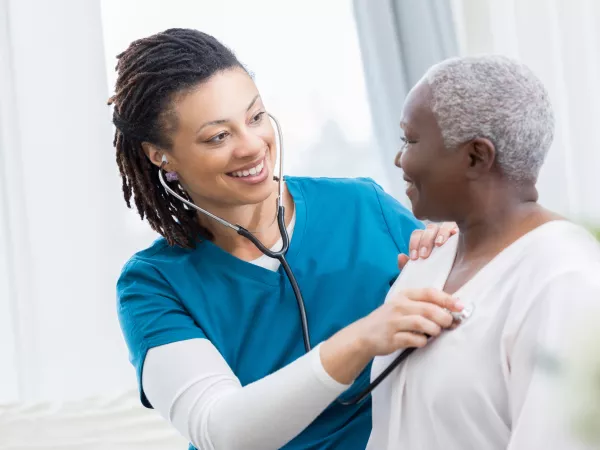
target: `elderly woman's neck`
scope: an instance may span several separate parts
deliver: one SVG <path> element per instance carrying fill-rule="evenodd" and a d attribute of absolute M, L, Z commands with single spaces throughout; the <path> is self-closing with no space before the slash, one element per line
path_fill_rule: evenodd
<path fill-rule="evenodd" d="M 470 212 L 462 219 L 456 220 L 460 230 L 459 248 L 458 253 L 464 257 L 482 254 L 496 250 L 498 251 L 507 246 L 519 237 L 548 220 L 548 212 L 537 203 L 538 195 L 534 185 L 505 188 L 494 186 L 490 189 L 485 189 L 477 193 L 470 206 Z"/>

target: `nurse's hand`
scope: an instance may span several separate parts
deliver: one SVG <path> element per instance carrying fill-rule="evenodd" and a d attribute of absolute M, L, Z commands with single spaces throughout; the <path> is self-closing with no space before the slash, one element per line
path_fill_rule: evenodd
<path fill-rule="evenodd" d="M 459 312 L 464 308 L 457 299 L 446 293 L 435 289 L 413 289 L 400 292 L 370 314 L 341 330 L 321 345 L 321 359 L 324 369 L 338 382 L 349 384 L 374 357 L 389 354 L 399 349 L 413 347 L 424 347 L 428 340 L 425 335 L 438 336 L 443 329 L 451 327 L 454 320 L 448 311 Z"/>
<path fill-rule="evenodd" d="M 384 304 L 362 320 L 361 336 L 373 356 L 386 355 L 402 348 L 417 347 L 422 347 L 426 345 L 427 339 L 426 335 L 433 337 L 438 336 L 443 330 L 452 326 L 453 318 L 448 311 L 459 312 L 463 309 L 463 305 L 456 298 L 440 290 L 427 288 L 428 289 L 410 289 L 399 292 Z"/>
<path fill-rule="evenodd" d="M 434 246 L 441 246 L 453 235 L 458 233 L 458 228 L 455 222 L 445 222 L 441 224 L 428 224 L 425 230 L 416 230 L 412 233 L 409 245 L 409 256 L 405 254 L 400 254 L 398 258 L 398 265 L 401 270 L 406 265 L 409 260 L 416 260 L 420 258 L 425 259 L 430 256 Z"/>

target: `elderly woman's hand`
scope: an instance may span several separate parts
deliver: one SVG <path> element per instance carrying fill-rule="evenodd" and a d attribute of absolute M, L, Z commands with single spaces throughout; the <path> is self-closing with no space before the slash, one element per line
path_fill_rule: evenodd
<path fill-rule="evenodd" d="M 416 260 L 420 258 L 425 259 L 429 257 L 434 247 L 443 245 L 450 237 L 458 232 L 458 228 L 455 222 L 445 222 L 441 224 L 428 224 L 425 230 L 415 230 L 411 236 L 409 247 L 409 256 L 405 254 L 400 254 L 398 258 L 398 265 L 401 270 L 409 260 Z"/>

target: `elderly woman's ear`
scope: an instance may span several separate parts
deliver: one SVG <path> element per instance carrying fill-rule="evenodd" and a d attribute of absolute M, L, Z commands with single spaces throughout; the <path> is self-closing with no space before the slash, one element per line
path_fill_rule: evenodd
<path fill-rule="evenodd" d="M 488 174 L 495 168 L 496 152 L 494 144 L 488 138 L 475 138 L 467 144 L 465 149 L 467 166 L 466 174 L 469 179 L 477 179 L 484 175 Z"/>

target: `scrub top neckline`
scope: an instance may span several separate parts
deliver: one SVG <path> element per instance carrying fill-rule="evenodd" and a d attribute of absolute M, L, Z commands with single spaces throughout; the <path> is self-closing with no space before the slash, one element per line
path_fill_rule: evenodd
<path fill-rule="evenodd" d="M 275 271 L 256 265 L 251 262 L 240 259 L 220 248 L 211 241 L 206 240 L 200 244 L 200 248 L 204 254 L 203 258 L 207 259 L 211 265 L 217 265 L 229 272 L 236 275 L 252 279 L 254 281 L 275 286 L 278 286 L 285 275 L 281 266 Z M 303 193 L 295 178 L 286 176 L 284 179 L 288 190 L 293 200 L 296 217 L 296 221 L 286 258 L 289 264 L 293 266 L 293 262 L 299 253 L 304 235 L 307 215 L 305 202 Z"/>

